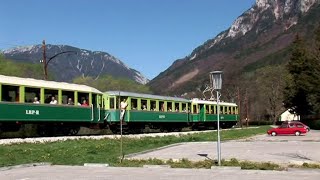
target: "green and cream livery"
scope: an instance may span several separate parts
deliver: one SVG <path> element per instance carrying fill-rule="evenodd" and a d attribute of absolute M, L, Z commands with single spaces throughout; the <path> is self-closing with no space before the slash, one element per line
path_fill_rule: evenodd
<path fill-rule="evenodd" d="M 216 102 L 199 100 L 196 99 L 190 100 L 182 98 L 118 91 L 109 91 L 103 93 L 96 89 L 85 85 L 74 84 L 61 82 L 39 80 L 28 78 L 23 78 L 0 75 L 0 131 L 18 131 L 23 124 L 33 124 L 37 125 L 39 134 L 46 135 L 61 132 L 67 135 L 75 135 L 79 131 L 80 127 L 99 128 L 105 128 L 109 127 L 115 133 L 119 131 L 120 117 L 120 102 L 125 101 L 127 105 L 123 120 L 123 127 L 130 132 L 139 132 L 143 130 L 147 127 L 164 131 L 180 130 L 184 127 L 201 128 L 215 127 L 217 119 L 217 109 Z M 238 120 L 238 112 L 237 105 L 233 103 L 227 103 L 221 102 L 220 107 L 221 121 L 223 126 L 229 127 L 235 124 Z"/>

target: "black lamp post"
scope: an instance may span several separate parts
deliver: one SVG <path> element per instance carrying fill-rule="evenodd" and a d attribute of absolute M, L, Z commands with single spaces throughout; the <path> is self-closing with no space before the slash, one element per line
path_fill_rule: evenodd
<path fill-rule="evenodd" d="M 44 75 L 44 79 L 46 80 L 48 79 L 48 75 L 47 71 L 48 65 L 52 59 L 53 59 L 62 54 L 69 53 L 73 53 L 77 54 L 77 52 L 75 51 L 64 51 L 56 54 L 48 59 L 48 62 L 46 59 L 46 46 L 45 41 L 44 39 L 42 43 L 43 53 L 43 59 L 39 61 L 42 63 L 43 63 Z"/>
<path fill-rule="evenodd" d="M 210 77 L 212 81 L 212 86 L 215 91 L 216 89 L 217 97 L 217 132 L 217 151 L 218 161 L 218 165 L 221 166 L 221 150 L 220 133 L 220 116 L 219 118 L 220 112 L 219 102 L 220 94 L 219 90 L 220 91 L 222 87 L 222 71 L 212 71 L 214 72 L 210 72 Z"/>

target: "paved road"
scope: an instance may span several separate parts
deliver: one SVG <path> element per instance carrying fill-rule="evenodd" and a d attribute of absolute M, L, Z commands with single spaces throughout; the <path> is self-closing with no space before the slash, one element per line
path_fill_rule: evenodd
<path fill-rule="evenodd" d="M 62 180 L 85 179 L 91 180 L 100 179 L 125 180 L 131 179 L 136 180 L 163 179 L 163 180 L 172 179 L 178 180 L 187 179 L 196 180 L 200 179 L 204 180 L 208 179 L 239 180 L 237 179 L 256 180 L 262 180 L 277 179 L 286 180 L 299 179 L 318 180 L 320 176 L 320 170 L 302 170 L 276 171 L 263 171 L 230 169 L 181 169 L 159 168 L 125 168 L 101 167 L 66 166 L 38 166 L 34 167 L 22 167 L 10 169 L 0 168 L 0 180 L 32 180 L 49 179 Z M 235 157 L 239 159 L 257 161 L 270 161 L 281 163 L 285 163 L 320 162 L 320 155 L 319 151 L 320 147 L 320 131 L 313 131 L 305 136 L 280 136 L 272 137 L 265 135 L 257 136 L 243 140 L 222 142 L 222 158 L 228 158 Z M 153 157 L 167 159 L 176 159 L 187 158 L 193 160 L 204 160 L 199 154 L 208 154 L 209 158 L 216 158 L 216 144 L 211 142 L 205 143 L 190 143 L 180 144 L 155 151 L 134 156 L 134 158 L 148 158 Z"/>
<path fill-rule="evenodd" d="M 183 180 L 187 179 L 190 180 L 213 180 L 211 179 L 220 180 L 237 180 L 241 179 L 252 180 L 262 180 L 277 179 L 286 180 L 299 179 L 318 180 L 320 176 L 320 171 L 313 170 L 313 171 L 308 170 L 302 171 L 264 171 L 248 170 L 226 169 L 227 170 L 219 169 L 180 169 L 158 168 L 123 168 L 101 167 L 66 166 L 41 166 L 37 167 L 33 167 L 17 168 L 9 170 L 0 170 L 0 180 L 40 180 L 44 179 L 65 180 L 78 180 L 82 179 L 89 180 L 129 180 L 145 180 L 156 179 L 167 180 L 171 179 L 178 180 Z"/>
<path fill-rule="evenodd" d="M 251 138 L 245 140 L 222 142 L 221 146 L 223 159 L 228 159 L 235 158 L 241 160 L 248 160 L 258 162 L 269 162 L 269 161 L 280 164 L 301 164 L 305 162 L 310 163 L 320 163 L 320 142 L 319 144 L 320 131 L 311 131 L 310 133 L 304 136 L 278 136 L 274 137 L 266 135 L 262 135 Z M 192 143 L 181 143 L 154 151 L 128 156 L 129 158 L 138 159 L 145 159 L 154 158 L 166 160 L 172 159 L 177 160 L 184 158 L 195 161 L 203 160 L 207 157 L 199 156 L 199 154 L 207 154 L 209 159 L 216 159 L 217 155 L 216 144 L 215 142 L 194 142 Z"/>

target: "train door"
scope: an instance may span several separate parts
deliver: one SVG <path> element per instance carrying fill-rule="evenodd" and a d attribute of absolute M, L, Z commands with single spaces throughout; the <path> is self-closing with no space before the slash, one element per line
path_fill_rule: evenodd
<path fill-rule="evenodd" d="M 99 96 L 96 94 L 92 94 L 92 117 L 91 121 L 95 123 L 99 123 L 97 122 L 101 121 L 101 114 L 102 116 L 101 110 L 101 106 L 100 108 L 101 103 L 98 101 L 102 99 L 97 97 Z"/>
<path fill-rule="evenodd" d="M 199 114 L 199 122 L 204 122 L 205 120 L 206 113 L 205 115 L 206 112 L 205 107 L 205 105 L 203 104 L 199 104 L 199 111 L 200 109 Z"/>

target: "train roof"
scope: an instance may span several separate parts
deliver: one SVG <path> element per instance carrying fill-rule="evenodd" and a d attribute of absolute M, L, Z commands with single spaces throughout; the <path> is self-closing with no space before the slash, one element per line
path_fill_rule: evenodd
<path fill-rule="evenodd" d="M 218 103 L 215 101 L 202 100 L 196 99 L 191 100 L 192 103 L 201 104 L 210 104 L 215 105 Z M 237 106 L 235 103 L 223 102 L 220 101 L 219 105 L 230 106 Z"/>
<path fill-rule="evenodd" d="M 176 97 L 164 96 L 148 94 L 138 93 L 131 92 L 119 91 L 107 91 L 103 93 L 105 93 L 109 95 L 118 96 L 125 96 L 141 98 L 155 99 L 160 100 L 176 101 L 183 102 L 190 102 L 190 100 L 182 98 Z"/>
<path fill-rule="evenodd" d="M 44 87 L 42 88 L 57 89 L 68 90 L 84 92 L 89 92 L 101 94 L 102 92 L 94 88 L 89 86 L 76 84 L 63 82 L 50 81 L 33 79 L 31 78 L 23 78 L 10 76 L 0 75 L 0 84 L 16 85 L 20 86 L 37 87 L 39 88 Z"/>

